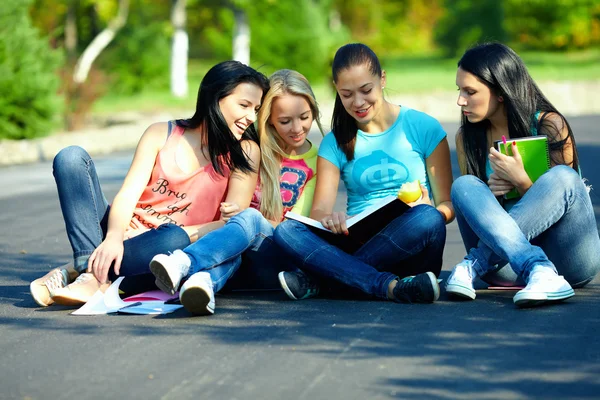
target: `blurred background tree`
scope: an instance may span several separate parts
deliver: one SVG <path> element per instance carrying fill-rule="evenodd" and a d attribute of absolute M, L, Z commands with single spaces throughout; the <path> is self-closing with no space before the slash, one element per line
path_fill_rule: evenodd
<path fill-rule="evenodd" d="M 60 113 L 60 104 L 56 100 L 56 93 L 58 86 L 58 79 L 56 72 L 60 64 L 60 52 L 50 50 L 48 39 L 32 26 L 28 13 L 30 1 L 22 0 L 0 1 L 0 129 L 2 138 L 15 139 L 32 138 L 48 134 L 52 123 Z"/>
<path fill-rule="evenodd" d="M 26 88 L 35 87 L 40 109 L 37 113 L 47 126 L 61 112 L 53 95 L 44 97 L 43 90 L 56 94 L 57 78 L 61 81 L 59 95 L 64 99 L 64 125 L 71 130 L 82 126 L 91 111 L 116 112 L 126 109 L 192 108 L 198 85 L 207 69 L 216 62 L 236 57 L 268 74 L 279 68 L 294 68 L 306 75 L 320 93 L 329 94 L 330 63 L 337 47 L 347 42 L 364 42 L 373 48 L 382 59 L 390 77 L 403 90 L 429 90 L 439 86 L 450 87 L 457 56 L 474 43 L 497 39 L 510 45 L 550 76 L 572 77 L 600 76 L 600 33 L 600 0 L 244 0 L 5 0 L 0 7 L 5 22 L 0 31 L 1 67 L 15 75 L 13 80 L 2 76 L 5 110 L 16 108 Z M 98 54 L 84 83 L 77 85 L 70 82 L 76 62 L 95 39 L 113 23 L 125 3 L 127 8 L 126 18 L 104 49 Z M 176 32 L 189 36 L 189 61 L 184 57 L 172 65 L 184 63 L 190 68 L 170 77 L 172 49 Z M 29 117 L 18 116 L 27 135 L 40 131 L 43 124 Z M 16 59 L 28 68 L 17 72 L 34 83 L 6 86 L 17 79 Z M 190 90 L 170 90 L 170 82 L 179 76 L 189 84 Z M 582 70 L 563 68 L 567 64 L 556 61 L 578 59 Z M 175 4 L 186 13 L 183 22 L 172 17 Z M 0 128 L 0 137 L 15 137 L 15 129 Z M 23 40 L 30 40 L 33 44 L 25 45 Z M 17 23 L 11 12 L 22 22 Z"/>

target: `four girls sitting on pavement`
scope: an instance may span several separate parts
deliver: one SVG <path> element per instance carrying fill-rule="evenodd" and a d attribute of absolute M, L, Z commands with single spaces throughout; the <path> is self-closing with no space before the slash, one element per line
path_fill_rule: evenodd
<path fill-rule="evenodd" d="M 129 276 L 132 292 L 146 290 L 149 282 L 172 294 L 179 290 L 181 303 L 195 315 L 214 314 L 214 294 L 225 287 L 272 288 L 280 285 L 291 299 L 306 299 L 326 290 L 402 302 L 433 303 L 440 296 L 439 280 L 447 225 L 455 216 L 468 254 L 453 270 L 444 285 L 449 296 L 474 300 L 476 277 L 492 285 L 527 285 L 514 296 L 515 305 L 525 307 L 565 300 L 594 278 L 600 268 L 600 241 L 588 189 L 582 181 L 574 135 L 568 123 L 538 89 L 518 55 L 500 43 L 489 43 L 469 49 L 459 61 L 456 78 L 463 121 L 455 139 L 461 175 L 453 184 L 447 136 L 438 121 L 428 115 L 384 99 L 386 75 L 373 51 L 363 44 L 350 44 L 339 48 L 331 65 L 336 92 L 331 132 L 323 140 L 319 150 L 306 138 L 315 120 L 322 134 L 317 103 L 310 85 L 302 75 L 292 70 L 277 71 L 270 79 L 239 62 L 229 61 L 214 65 L 201 82 L 195 116 L 189 119 L 151 125 L 141 138 L 121 189 L 110 206 L 102 193 L 91 157 L 82 149 L 74 146 L 62 150 L 54 159 L 54 173 L 74 263 L 54 270 L 31 283 L 31 295 L 39 305 L 82 303 L 119 276 Z M 311 216 L 336 235 L 349 235 L 345 221 L 389 195 L 395 195 L 403 183 L 419 180 L 423 195 L 373 237 L 354 250 L 343 250 L 295 220 L 282 220 L 286 210 Z M 516 138 L 547 135 L 552 167 L 534 183 L 524 169 Z M 340 178 L 348 191 L 347 212 L 334 211 Z M 494 141 L 508 138 L 514 157 L 493 149 Z M 521 197 L 511 201 L 503 200 L 503 195 L 515 188 Z M 258 109 L 259 141 L 254 125 Z"/>

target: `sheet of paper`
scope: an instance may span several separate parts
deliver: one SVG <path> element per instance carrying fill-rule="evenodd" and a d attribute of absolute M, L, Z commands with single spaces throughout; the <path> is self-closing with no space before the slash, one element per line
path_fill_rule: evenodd
<path fill-rule="evenodd" d="M 119 286 L 124 277 L 120 277 L 108 287 L 105 293 L 104 293 L 99 290 L 94 294 L 90 300 L 78 309 L 71 313 L 71 315 L 99 315 L 117 312 L 121 308 L 127 305 L 119 296 Z"/>
<path fill-rule="evenodd" d="M 165 314 L 170 313 L 182 307 L 180 304 L 165 304 L 165 300 L 177 297 L 158 291 L 147 292 L 139 295 L 129 297 L 126 302 L 119 297 L 119 286 L 124 277 L 120 277 L 114 282 L 109 287 L 104 293 L 98 290 L 87 303 L 75 311 L 70 315 L 100 315 L 119 312 L 131 314 L 150 315 Z M 140 299 L 151 297 L 151 295 L 155 295 L 160 298 L 158 300 L 140 301 Z"/>

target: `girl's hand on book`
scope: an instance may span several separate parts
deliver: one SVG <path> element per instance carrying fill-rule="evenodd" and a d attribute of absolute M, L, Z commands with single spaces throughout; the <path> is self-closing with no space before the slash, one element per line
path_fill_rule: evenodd
<path fill-rule="evenodd" d="M 513 141 L 511 145 L 513 156 L 503 154 L 494 148 L 490 148 L 489 157 L 490 164 L 497 177 L 511 183 L 516 187 L 520 186 L 525 182 L 529 180 L 529 178 L 524 168 L 522 159 L 515 142 Z"/>
<path fill-rule="evenodd" d="M 510 182 L 506 180 L 499 178 L 495 172 L 490 175 L 490 177 L 488 181 L 488 185 L 490 189 L 495 196 L 501 196 L 507 193 L 513 189 L 514 185 Z"/>
<path fill-rule="evenodd" d="M 349 233 L 346 225 L 346 221 L 349 217 L 343 212 L 333 212 L 332 214 L 325 217 L 320 221 L 324 227 L 329 229 L 332 233 L 337 234 L 343 234 L 348 235 Z"/>
<path fill-rule="evenodd" d="M 422 184 L 420 185 L 421 189 L 421 193 L 422 193 L 421 197 L 417 200 L 407 204 L 411 207 L 421 204 L 433 205 L 431 202 L 427 188 L 423 185 Z"/>

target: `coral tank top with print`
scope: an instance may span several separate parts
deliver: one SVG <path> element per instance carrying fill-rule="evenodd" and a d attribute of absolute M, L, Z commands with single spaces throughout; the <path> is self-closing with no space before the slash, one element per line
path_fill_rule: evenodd
<path fill-rule="evenodd" d="M 171 131 L 164 146 L 158 153 L 150 179 L 139 200 L 134 210 L 133 217 L 127 230 L 125 236 L 129 238 L 165 223 L 172 223 L 182 226 L 196 225 L 218 220 L 220 216 L 219 208 L 226 195 L 230 173 L 228 168 L 224 166 L 224 176 L 218 174 L 210 163 L 190 173 L 186 173 L 178 166 L 176 158 L 177 149 L 185 129 L 170 122 L 168 127 Z"/>

